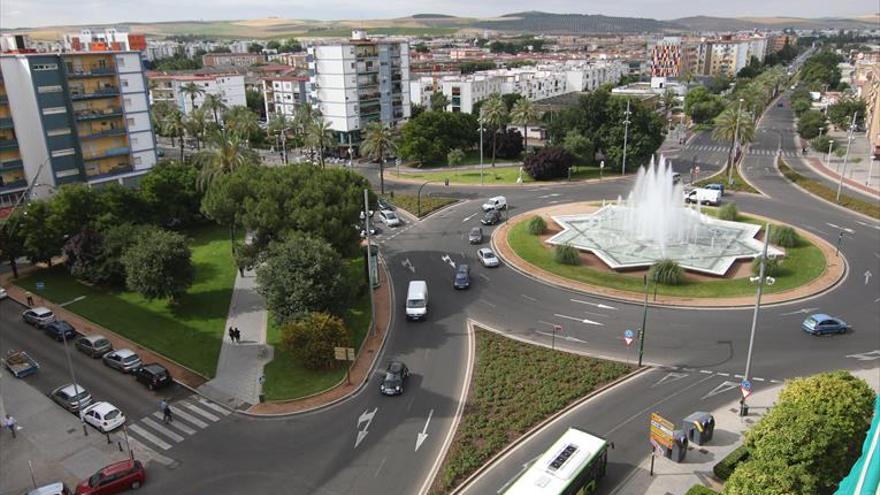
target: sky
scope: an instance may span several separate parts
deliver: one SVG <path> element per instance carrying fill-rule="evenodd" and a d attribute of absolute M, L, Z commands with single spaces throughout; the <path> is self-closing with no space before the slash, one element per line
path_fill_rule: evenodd
<path fill-rule="evenodd" d="M 732 17 L 749 16 L 843 17 L 873 14 L 879 11 L 877 0 L 592 0 L 545 0 L 538 2 L 531 0 L 385 0 L 380 2 L 356 0 L 83 0 L 0 0 L 0 27 L 7 29 L 55 25 L 186 20 L 214 20 L 251 19 L 273 16 L 298 19 L 367 19 L 401 17 L 419 13 L 436 13 L 465 16 L 493 16 L 529 10 L 560 13 L 599 14 L 617 16 L 667 19 L 697 15 Z"/>

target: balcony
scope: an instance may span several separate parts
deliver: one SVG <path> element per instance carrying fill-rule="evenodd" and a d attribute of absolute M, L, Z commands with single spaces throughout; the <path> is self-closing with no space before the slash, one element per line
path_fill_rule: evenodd
<path fill-rule="evenodd" d="M 76 120 L 80 121 L 95 120 L 119 117 L 123 115 L 123 111 L 121 108 L 110 107 L 100 110 L 91 110 L 93 109 L 82 110 L 74 113 Z M 2 122 L 0 122 L 0 127 L 2 127 Z"/>
<path fill-rule="evenodd" d="M 0 129 L 7 128 L 14 128 L 14 126 L 12 118 L 0 118 Z"/>
<path fill-rule="evenodd" d="M 98 131 L 85 130 L 78 133 L 81 140 L 82 139 L 95 139 L 103 137 L 116 136 L 126 135 L 126 128 L 112 128 Z"/>
<path fill-rule="evenodd" d="M 3 181 L 0 181 L 0 191 L 4 192 L 8 192 L 15 189 L 26 188 L 27 186 L 27 181 L 24 179 L 18 179 L 11 181 L 7 182 Z"/>
<path fill-rule="evenodd" d="M 93 174 L 89 174 L 90 170 L 86 169 L 87 180 L 92 181 L 113 176 L 118 174 L 130 172 L 135 169 L 129 164 L 118 164 L 105 172 L 100 172 L 100 169 L 97 169 L 97 172 Z"/>
<path fill-rule="evenodd" d="M 118 156 L 128 155 L 130 153 L 130 149 L 127 145 L 122 147 L 110 148 L 102 152 L 97 153 L 93 155 L 87 156 L 84 157 L 84 161 L 91 161 Z"/>
<path fill-rule="evenodd" d="M 108 68 L 103 68 L 79 69 L 68 72 L 67 75 L 68 79 L 81 78 L 98 77 L 102 76 L 113 75 L 116 73 L 115 68 Z"/>
<path fill-rule="evenodd" d="M 18 144 L 17 139 L 13 138 L 14 139 L 0 139 L 0 150 L 7 150 L 18 149 L 19 145 Z"/>
<path fill-rule="evenodd" d="M 103 88 L 99 88 L 94 91 L 90 93 L 71 93 L 71 100 L 83 100 L 103 98 L 111 97 L 115 97 L 119 95 L 119 89 L 114 87 L 107 87 Z"/>
<path fill-rule="evenodd" d="M 0 104 L 8 104 L 9 100 L 7 95 L 3 94 L 4 95 L 0 95 Z"/>
<path fill-rule="evenodd" d="M 20 159 L 15 159 L 13 160 L 9 160 L 0 162 L 0 171 L 4 171 L 15 170 L 23 168 L 23 161 Z"/>

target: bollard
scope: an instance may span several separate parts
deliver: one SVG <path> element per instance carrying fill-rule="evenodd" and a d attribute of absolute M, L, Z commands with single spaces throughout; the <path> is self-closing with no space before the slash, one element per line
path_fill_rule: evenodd
<path fill-rule="evenodd" d="M 107 443 L 108 445 L 112 443 L 109 432 L 106 432 L 105 435 L 106 435 Z"/>

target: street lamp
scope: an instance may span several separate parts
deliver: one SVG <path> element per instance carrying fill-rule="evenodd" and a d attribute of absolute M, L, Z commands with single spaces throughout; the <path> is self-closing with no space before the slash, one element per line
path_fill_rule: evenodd
<path fill-rule="evenodd" d="M 733 149 L 733 157 L 728 156 L 728 184 L 731 185 L 733 184 L 733 180 L 732 176 L 733 172 L 733 167 L 736 160 L 737 147 L 738 141 L 738 131 L 741 113 L 743 98 L 738 99 L 738 105 L 735 119 L 735 130 L 732 149 Z"/>
<path fill-rule="evenodd" d="M 644 274 L 644 292 L 643 315 L 642 327 L 639 332 L 639 351 L 638 366 L 641 367 L 642 365 L 644 349 L 645 333 L 647 316 L 648 302 L 648 292 L 649 282 L 648 275 Z"/>
<path fill-rule="evenodd" d="M 370 217 L 368 189 L 364 188 L 364 218 L 365 236 L 367 244 L 367 257 L 368 279 L 369 286 L 368 290 L 370 297 L 371 314 L 370 327 L 374 334 L 377 330 L 375 322 L 375 305 L 373 291 L 374 288 L 372 279 L 373 275 L 373 261 L 370 228 Z M 378 267 L 377 270 L 377 279 L 378 277 Z"/>
<path fill-rule="evenodd" d="M 417 194 L 417 217 L 421 217 L 420 199 L 421 193 L 423 188 L 430 183 L 435 182 L 439 182 L 439 180 L 430 180 L 423 183 L 419 188 Z M 444 185 L 447 186 L 449 185 L 449 179 L 445 177 L 444 181 Z"/>
<path fill-rule="evenodd" d="M 70 374 L 74 389 L 74 397 L 78 396 L 80 391 L 84 389 L 78 384 L 70 355 L 67 337 L 67 332 L 62 327 L 61 332 L 65 354 L 67 362 L 69 374 Z M 83 430 L 84 435 L 88 437 L 88 432 L 84 418 L 84 413 L 81 404 L 78 411 Z"/>
<path fill-rule="evenodd" d="M 482 186 L 484 183 L 484 165 L 483 142 L 483 135 L 484 129 L 483 120 L 481 115 L 478 121 L 479 122 L 480 144 L 480 185 Z"/>
<path fill-rule="evenodd" d="M 628 127 L 631 122 L 629 118 L 632 112 L 630 110 L 630 101 L 631 100 L 627 99 L 627 107 L 625 113 L 625 118 L 623 122 L 625 125 L 625 130 L 623 147 L 622 164 L 622 174 L 620 175 L 625 175 L 626 163 L 626 159 L 628 139 Z"/>
<path fill-rule="evenodd" d="M 749 380 L 751 368 L 751 361 L 757 326 L 757 320 L 760 308 L 763 287 L 765 282 L 769 285 L 775 284 L 775 278 L 765 276 L 768 246 L 771 233 L 771 225 L 767 222 L 765 230 L 765 237 L 763 249 L 760 260 L 759 276 L 755 277 L 750 277 L 750 281 L 757 284 L 755 305 L 752 319 L 746 365 L 743 381 Z M 740 416 L 746 416 L 748 409 L 746 405 L 744 396 L 740 401 Z"/>
<path fill-rule="evenodd" d="M 839 202 L 841 194 L 843 181 L 846 172 L 846 168 L 850 151 L 851 144 L 854 139 L 854 135 L 856 120 L 859 112 L 854 112 L 847 139 L 847 144 L 846 151 L 842 168 L 840 172 L 839 182 L 836 195 L 836 202 Z"/>

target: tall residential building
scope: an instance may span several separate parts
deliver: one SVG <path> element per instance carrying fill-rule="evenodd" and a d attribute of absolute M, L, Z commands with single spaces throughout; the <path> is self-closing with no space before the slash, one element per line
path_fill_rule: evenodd
<path fill-rule="evenodd" d="M 786 45 L 794 47 L 797 47 L 798 38 L 796 34 L 783 33 L 772 35 L 768 38 L 767 53 L 774 53 L 783 49 Z"/>
<path fill-rule="evenodd" d="M 866 136 L 869 142 L 871 159 L 880 160 L 880 61 L 858 61 L 853 76 L 853 84 L 856 89 L 856 96 L 865 101 L 866 107 L 865 123 L 866 131 Z"/>
<path fill-rule="evenodd" d="M 265 56 L 260 53 L 207 53 L 202 56 L 202 62 L 204 67 L 249 67 L 253 65 L 265 62 Z"/>
<path fill-rule="evenodd" d="M 369 39 L 363 31 L 354 31 L 350 41 L 342 43 L 310 46 L 308 50 L 311 91 L 310 98 L 336 133 L 341 145 L 359 142 L 361 130 L 370 122 L 381 122 L 387 125 L 395 125 L 409 118 L 411 114 L 409 89 L 410 74 L 408 42 L 387 39 L 375 40 Z"/>
<path fill-rule="evenodd" d="M 176 105 L 181 112 L 188 116 L 193 110 L 193 98 L 182 89 L 192 83 L 203 91 L 194 96 L 195 108 L 201 107 L 206 95 L 218 95 L 227 106 L 246 106 L 245 79 L 242 75 L 189 75 L 156 73 L 148 73 L 150 103 L 154 104 L 161 101 L 165 101 Z"/>
<path fill-rule="evenodd" d="M 653 77 L 678 77 L 684 72 L 684 60 L 682 39 L 679 37 L 664 37 L 649 47 L 650 51 L 651 62 L 650 75 Z"/>
<path fill-rule="evenodd" d="M 261 80 L 266 114 L 269 119 L 276 115 L 283 115 L 288 118 L 295 115 L 296 107 L 307 102 L 309 93 L 308 88 L 310 78 L 301 76 L 276 76 L 274 77 L 266 77 Z"/>
<path fill-rule="evenodd" d="M 84 29 L 77 33 L 68 33 L 63 36 L 62 43 L 64 51 L 78 52 L 101 51 L 133 51 L 144 52 L 147 46 L 145 34 L 134 34 L 112 28 L 101 30 Z"/>
<path fill-rule="evenodd" d="M 0 55 L 0 189 L 0 203 L 8 204 L 16 200 L 29 185 L 34 183 L 33 196 L 48 196 L 61 184 L 83 182 L 94 185 L 110 182 L 132 185 L 157 162 L 155 139 L 150 121 L 146 85 L 138 52 L 84 52 L 80 53 L 29 54 Z"/>

